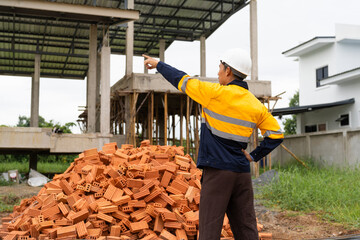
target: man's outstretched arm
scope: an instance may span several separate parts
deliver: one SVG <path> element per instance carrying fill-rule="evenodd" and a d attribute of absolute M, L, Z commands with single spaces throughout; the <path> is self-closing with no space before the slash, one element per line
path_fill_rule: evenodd
<path fill-rule="evenodd" d="M 143 54 L 143 56 L 147 59 L 145 59 L 144 63 L 147 69 L 152 69 L 156 68 L 164 77 L 166 79 L 175 87 L 178 88 L 178 85 L 182 78 L 187 75 L 186 73 L 175 68 L 165 63 L 155 59 Z"/>

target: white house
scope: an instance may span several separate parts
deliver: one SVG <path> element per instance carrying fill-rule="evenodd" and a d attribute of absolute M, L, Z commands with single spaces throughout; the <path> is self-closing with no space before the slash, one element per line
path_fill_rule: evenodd
<path fill-rule="evenodd" d="M 315 132 L 331 130 L 356 128 L 360 127 L 360 26 L 339 24 L 335 25 L 335 36 L 316 37 L 295 47 L 288 50 L 283 53 L 286 57 L 296 57 L 299 63 L 299 107 L 293 108 L 277 109 L 274 115 L 297 114 L 297 133 Z"/>

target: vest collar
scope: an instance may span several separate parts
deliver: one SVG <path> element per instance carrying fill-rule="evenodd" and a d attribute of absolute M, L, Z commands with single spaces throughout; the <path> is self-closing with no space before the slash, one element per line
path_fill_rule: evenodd
<path fill-rule="evenodd" d="M 227 84 L 228 85 L 236 85 L 244 88 L 248 90 L 248 85 L 245 81 L 241 80 L 238 80 L 236 79 Z"/>

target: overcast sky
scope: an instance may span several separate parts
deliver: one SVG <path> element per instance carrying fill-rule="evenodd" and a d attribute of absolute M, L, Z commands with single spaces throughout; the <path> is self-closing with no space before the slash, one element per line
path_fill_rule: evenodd
<path fill-rule="evenodd" d="M 283 52 L 295 46 L 316 36 L 334 36 L 335 30 L 335 23 L 351 24 L 360 25 L 360 0 L 258 0 L 259 80 L 270 80 L 272 84 L 272 96 L 276 95 L 284 91 L 283 99 L 278 102 L 277 107 L 287 107 L 291 97 L 298 88 L 298 62 L 283 56 Z M 86 80 L 70 80 L 42 78 L 40 82 L 40 115 L 47 120 L 52 119 L 63 124 L 67 122 L 76 122 L 80 113 L 77 106 L 86 106 Z M 250 50 L 249 29 L 249 5 L 235 14 L 229 19 L 214 33 L 206 41 L 207 77 L 217 77 L 219 58 L 226 49 L 240 47 Z M 31 90 L 31 78 L 23 77 L 0 76 L 0 125 L 16 125 L 19 115 L 30 116 Z M 199 41 L 189 42 L 182 42 L 176 41 L 165 51 L 165 61 L 191 75 L 200 74 L 200 46 Z M 122 77 L 125 69 L 124 56 L 112 55 L 111 60 L 111 86 Z M 134 61 L 134 72 L 143 72 L 142 58 L 136 57 Z M 72 131 L 78 133 L 80 129 L 76 127 Z"/>

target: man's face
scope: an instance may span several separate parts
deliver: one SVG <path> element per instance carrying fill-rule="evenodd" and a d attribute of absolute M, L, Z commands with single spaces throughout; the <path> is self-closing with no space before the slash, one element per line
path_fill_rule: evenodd
<path fill-rule="evenodd" d="M 222 85 L 226 85 L 226 71 L 225 67 L 221 62 L 219 65 L 219 70 L 218 75 L 219 83 Z"/>

